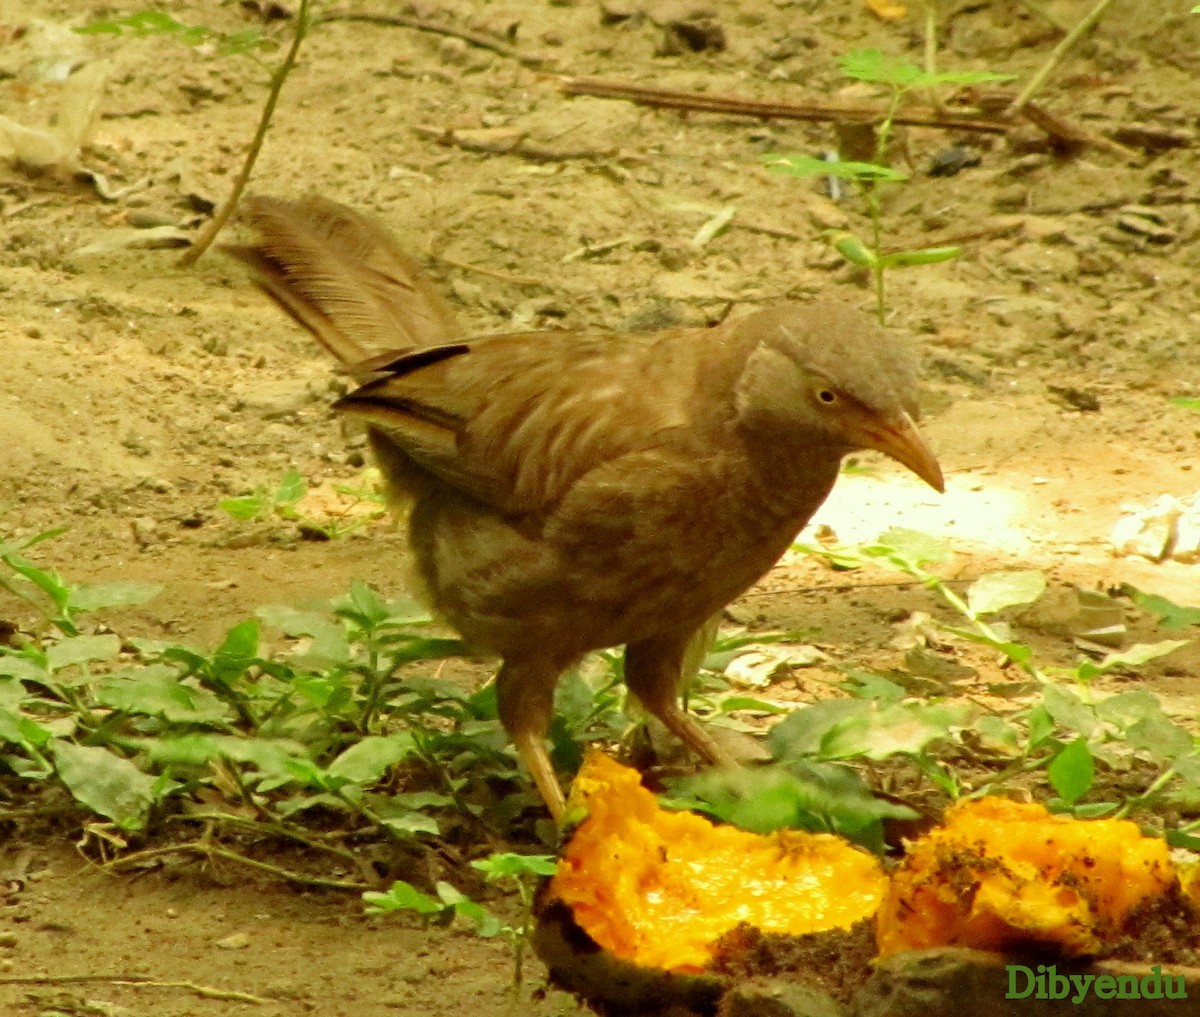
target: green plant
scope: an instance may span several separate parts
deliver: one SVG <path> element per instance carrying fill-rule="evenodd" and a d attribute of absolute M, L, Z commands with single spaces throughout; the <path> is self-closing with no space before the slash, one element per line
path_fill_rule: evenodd
<path fill-rule="evenodd" d="M 438 674 L 439 663 L 462 653 L 462 643 L 437 631 L 428 612 L 408 599 L 388 600 L 356 580 L 345 595 L 311 608 L 267 607 L 229 629 L 215 650 L 114 634 L 92 617 L 97 610 L 144 602 L 160 589 L 144 583 L 75 585 L 30 559 L 28 551 L 60 531 L 0 543 L 0 585 L 36 609 L 38 618 L 0 647 L 0 771 L 14 774 L 30 788 L 58 786 L 100 820 L 89 824 L 91 832 L 116 844 L 131 834 L 145 835 L 169 823 L 201 826 L 201 835 L 149 853 L 175 852 L 257 865 L 302 882 L 370 889 L 375 877 L 364 869 L 365 884 L 284 872 L 225 846 L 225 840 L 255 828 L 358 864 L 358 857 L 339 846 L 339 826 L 410 849 L 465 824 L 508 826 L 535 798 L 498 722 L 493 685 L 472 691 Z M 607 652 L 587 659 L 561 682 L 554 736 L 559 766 L 577 766 L 580 741 L 617 738 L 628 724 L 619 708 L 619 656 Z M 264 648 L 264 628 L 277 632 L 275 651 Z M 143 852 L 119 858 L 116 864 L 136 864 Z"/>
<path fill-rule="evenodd" d="M 362 895 L 368 914 L 382 915 L 397 912 L 413 912 L 429 923 L 448 924 L 458 917 L 470 921 L 478 935 L 488 937 L 503 935 L 511 941 L 514 956 L 513 987 L 519 989 L 523 981 L 523 962 L 533 923 L 534 892 L 537 881 L 555 874 L 556 862 L 551 855 L 530 856 L 506 852 L 492 854 L 485 859 L 474 861 L 470 865 L 482 873 L 489 883 L 507 883 L 516 891 L 520 904 L 520 918 L 516 925 L 506 924 L 482 906 L 444 881 L 436 884 L 436 898 L 421 892 L 405 881 L 397 881 L 385 892 L 367 892 Z"/>
<path fill-rule="evenodd" d="M 891 269 L 908 266 L 931 264 L 953 259 L 962 253 L 957 245 L 890 251 L 883 247 L 882 185 L 908 180 L 908 175 L 888 165 L 888 149 L 895 118 L 902 100 L 913 91 L 926 90 L 945 85 L 962 85 L 1009 80 L 1014 76 L 983 71 L 930 72 L 874 49 L 862 49 L 848 53 L 838 60 L 843 75 L 856 80 L 885 86 L 889 92 L 888 107 L 876 127 L 873 161 L 828 161 L 808 156 L 771 153 L 762 157 L 769 170 L 799 177 L 835 177 L 855 182 L 862 190 L 871 227 L 869 242 L 848 231 L 832 231 L 827 235 L 834 248 L 848 261 L 870 271 L 875 291 L 877 316 L 881 324 L 886 320 L 885 274 Z"/>
<path fill-rule="evenodd" d="M 294 521 L 300 518 L 295 506 L 307 494 L 307 485 L 298 470 L 291 468 L 285 474 L 273 492 L 260 485 L 250 494 L 220 500 L 216 505 L 220 510 L 239 520 L 245 521 L 258 520 L 269 514 L 285 520 Z"/>
<path fill-rule="evenodd" d="M 323 609 L 263 608 L 259 617 L 234 625 L 214 651 L 117 635 L 86 624 L 92 611 L 145 601 L 158 590 L 145 584 L 74 586 L 29 560 L 23 552 L 52 533 L 0 546 L 0 584 L 43 611 L 31 634 L 18 633 L 0 651 L 0 766 L 30 782 L 60 782 L 78 803 L 127 833 L 147 829 L 172 795 L 202 793 L 211 802 L 230 802 L 173 819 L 241 828 L 244 806 L 282 835 L 307 840 L 296 819 L 314 809 L 370 824 L 388 839 L 403 841 L 439 832 L 439 814 L 470 818 L 485 810 L 462 799 L 466 770 L 485 765 L 496 780 L 523 787 L 497 723 L 490 689 L 472 693 L 423 671 L 430 663 L 461 652 L 460 642 L 431 631 L 431 616 L 408 601 L 385 601 L 361 582 Z M 293 639 L 289 652 L 268 657 L 261 649 L 261 621 L 277 626 Z M 381 788 L 388 774 L 405 765 L 415 774 L 412 787 Z"/>
<path fill-rule="evenodd" d="M 1035 602 L 1045 589 L 1045 577 L 1031 570 L 983 574 L 961 595 L 929 567 L 948 558 L 947 543 L 919 532 L 895 529 L 861 548 L 805 548 L 811 553 L 826 554 L 838 568 L 855 568 L 877 561 L 902 572 L 939 595 L 966 623 L 941 626 L 947 634 L 987 647 L 1028 677 L 1028 684 L 996 692 L 1025 701 L 1005 717 L 976 708 L 908 697 L 903 687 L 881 676 L 853 673 L 847 688 L 853 698 L 820 703 L 790 715 L 770 732 L 769 743 L 778 759 L 879 760 L 897 754 L 908 757 L 946 795 L 975 797 L 1001 789 L 1014 779 L 1041 771 L 1055 794 L 1048 806 L 1080 816 L 1143 816 L 1166 804 L 1200 800 L 1200 748 L 1191 732 L 1168 717 L 1156 696 L 1142 690 L 1102 695 L 1091 686 L 1100 675 L 1128 671 L 1181 648 L 1188 641 L 1173 639 L 1131 646 L 1097 660 L 1085 657 L 1071 667 L 1042 665 L 1030 645 L 1015 640 L 1008 625 L 995 617 L 1006 610 Z M 1167 629 L 1196 624 L 1200 611 L 1131 590 L 1137 604 L 1161 616 Z M 1099 800 L 1085 800 L 1094 789 L 1098 765 L 1111 773 L 1146 773 L 1137 788 L 1107 787 Z M 980 750 L 968 750 L 966 735 L 998 764 L 972 776 L 970 788 L 956 774 L 949 760 L 974 761 Z M 1164 831 L 1169 843 L 1198 845 L 1199 819 Z"/>
<path fill-rule="evenodd" d="M 290 468 L 273 491 L 262 485 L 255 488 L 252 493 L 220 500 L 217 504 L 218 509 L 240 521 L 261 521 L 273 518 L 297 523 L 300 534 L 313 539 L 337 539 L 385 515 L 387 510 L 378 469 L 368 470 L 359 486 L 335 485 L 333 491 L 350 499 L 345 508 L 336 515 L 322 519 L 301 514 L 299 506 L 308 493 L 308 486 L 298 470 Z M 367 511 L 359 511 L 361 505 L 367 506 Z"/>
<path fill-rule="evenodd" d="M 211 47 L 217 56 L 241 55 L 257 60 L 256 53 L 269 44 L 262 33 L 254 29 L 233 33 L 225 33 L 202 26 L 190 26 L 182 24 L 166 13 L 152 10 L 143 10 L 126 16 L 91 22 L 74 30 L 77 34 L 92 35 L 128 35 L 135 38 L 162 36 L 173 38 L 185 45 Z"/>

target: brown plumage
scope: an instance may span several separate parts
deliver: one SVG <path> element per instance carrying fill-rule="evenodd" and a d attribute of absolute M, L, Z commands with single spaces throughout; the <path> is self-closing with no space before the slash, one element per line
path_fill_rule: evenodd
<path fill-rule="evenodd" d="M 694 632 L 771 568 L 831 489 L 845 454 L 874 448 L 895 458 L 940 491 L 943 483 L 938 461 L 915 429 L 917 376 L 909 352 L 858 311 L 839 303 L 783 304 L 705 329 L 680 328 L 630 335 L 597 331 L 521 333 L 463 339 L 450 308 L 383 231 L 351 210 L 323 199 L 289 202 L 255 197 L 243 205 L 260 241 L 225 250 L 250 266 L 254 280 L 364 384 L 336 405 L 368 421 L 371 443 L 396 501 L 410 504 L 409 538 L 428 601 L 474 646 L 503 658 L 497 681 L 501 719 L 555 816 L 563 812 L 563 798 L 544 747 L 556 681 L 567 665 L 591 649 L 626 644 L 626 683 L 652 714 L 711 762 L 728 762 L 726 755 L 677 702 L 682 662 Z"/>

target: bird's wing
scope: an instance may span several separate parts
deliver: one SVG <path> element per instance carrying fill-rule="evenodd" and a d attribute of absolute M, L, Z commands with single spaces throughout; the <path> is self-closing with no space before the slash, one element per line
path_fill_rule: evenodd
<path fill-rule="evenodd" d="M 719 377 L 732 367 L 719 330 L 675 330 L 618 337 L 598 334 L 545 332 L 495 336 L 446 347 L 447 355 L 434 359 L 433 349 L 391 362 L 387 376 L 363 386 L 337 405 L 365 418 L 412 460 L 447 484 L 505 513 L 540 515 L 550 512 L 581 478 L 602 464 L 653 448 L 684 430 L 695 432 L 720 425 L 729 408 L 721 406 L 720 391 L 729 399 L 733 386 Z"/>
<path fill-rule="evenodd" d="M 294 203 L 266 197 L 249 197 L 242 202 L 243 214 L 261 236 L 257 245 L 223 247 L 224 251 L 248 265 L 255 282 L 300 324 L 309 329 L 342 364 L 358 373 L 359 362 L 385 355 L 449 342 L 461 334 L 454 313 L 413 261 L 403 254 L 382 228 L 347 207 L 315 196 Z"/>

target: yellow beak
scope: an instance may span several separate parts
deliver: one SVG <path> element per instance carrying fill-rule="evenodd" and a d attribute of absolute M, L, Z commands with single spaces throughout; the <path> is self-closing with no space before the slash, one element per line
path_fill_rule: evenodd
<path fill-rule="evenodd" d="M 938 460 L 909 415 L 905 412 L 897 423 L 868 428 L 863 435 L 864 444 L 868 447 L 886 454 L 906 467 L 940 493 L 944 491 L 944 479 Z"/>

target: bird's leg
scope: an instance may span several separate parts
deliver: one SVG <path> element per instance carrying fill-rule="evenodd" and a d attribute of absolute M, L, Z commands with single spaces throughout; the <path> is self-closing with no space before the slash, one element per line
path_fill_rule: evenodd
<path fill-rule="evenodd" d="M 629 644 L 625 653 L 625 679 L 630 690 L 653 716 L 657 717 L 672 733 L 708 761 L 716 765 L 734 767 L 737 763 L 733 756 L 717 743 L 705 727 L 682 709 L 679 699 L 685 657 L 695 633 L 685 632 L 661 636 Z"/>
<path fill-rule="evenodd" d="M 554 691 L 559 671 L 540 662 L 504 660 L 496 679 L 498 707 L 500 720 L 532 776 L 540 794 L 554 819 L 560 819 L 566 811 L 565 798 L 553 770 L 545 745 L 545 737 L 551 721 Z"/>

